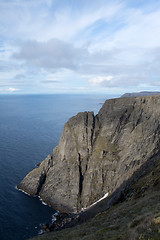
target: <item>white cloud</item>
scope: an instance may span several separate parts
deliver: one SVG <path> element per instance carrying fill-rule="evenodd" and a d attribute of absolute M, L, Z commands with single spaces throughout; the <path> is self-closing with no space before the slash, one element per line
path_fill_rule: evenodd
<path fill-rule="evenodd" d="M 12 1 L 7 1 L 1 0 L 0 5 L 0 31 L 3 36 L 18 39 L 16 38 L 24 40 L 24 39 L 44 41 L 50 40 L 52 38 L 58 38 L 61 40 L 65 39 L 69 41 L 73 39 L 73 40 L 77 39 L 77 33 L 78 35 L 86 30 L 90 27 L 96 22 L 102 19 L 109 21 L 118 11 L 121 7 L 121 4 L 116 1 L 112 3 L 111 1 L 106 2 L 101 0 L 98 3 L 94 1 L 90 5 L 90 0 L 78 1 L 74 4 L 67 1 L 36 0 L 32 1 L 27 1 L 23 0 L 19 1 L 14 0 Z"/>
<path fill-rule="evenodd" d="M 53 0 L 44 0 L 49 8 L 50 6 L 51 8 Z"/>
<path fill-rule="evenodd" d="M 50 41 L 44 42 L 33 41 L 29 41 L 23 44 L 19 52 L 15 53 L 13 56 L 18 60 L 25 61 L 25 64 L 38 69 L 41 69 L 41 74 L 44 70 L 44 74 L 50 74 L 54 73 L 53 79 L 49 77 L 50 80 L 54 80 L 58 78 L 55 76 L 56 72 L 64 71 L 64 69 L 72 71 L 74 73 L 79 74 L 79 76 L 85 76 L 87 81 L 93 86 L 110 87 L 119 87 L 123 85 L 126 87 L 135 85 L 136 86 L 143 83 L 150 84 L 153 80 L 153 75 L 160 73 L 159 67 L 160 57 L 160 48 L 150 49 L 140 48 L 136 48 L 132 49 L 136 52 L 132 51 L 128 53 L 128 49 L 116 48 L 111 49 L 102 51 L 102 50 L 91 52 L 86 48 L 82 47 L 75 47 L 73 44 L 56 39 L 51 39 Z M 63 79 L 67 78 L 66 71 L 63 75 Z M 139 53 L 139 59 L 138 56 L 138 51 Z"/>
<path fill-rule="evenodd" d="M 91 84 L 91 85 L 95 86 L 99 86 L 103 84 L 105 82 L 109 83 L 109 81 L 110 83 L 113 78 L 113 76 L 108 76 L 104 77 L 102 76 L 98 76 L 100 77 L 96 77 L 89 80 L 89 81 Z"/>
<path fill-rule="evenodd" d="M 10 92 L 13 92 L 20 91 L 20 89 L 18 89 L 10 87 L 11 88 L 6 89 Z"/>
<path fill-rule="evenodd" d="M 4 86 L 12 86 L 11 89 L 21 89 L 23 85 L 38 88 L 45 85 L 49 89 L 48 85 L 65 82 L 65 88 L 80 89 L 86 88 L 93 89 L 107 88 L 136 87 L 144 86 L 153 87 L 159 87 L 160 71 L 159 65 L 160 63 L 160 3 L 155 0 L 143 2 L 125 0 L 127 1 L 117 0 L 109 1 L 103 0 L 97 1 L 83 0 L 79 1 L 53 0 L 36 0 L 32 1 L 18 0 L 0 0 L 0 30 L 1 34 L 0 41 L 0 87 Z M 59 92 L 63 85 L 59 84 Z"/>
<path fill-rule="evenodd" d="M 75 69 L 81 60 L 85 58 L 88 53 L 87 52 L 87 51 L 81 48 L 77 48 L 73 45 L 69 43 L 56 39 L 52 39 L 47 42 L 27 41 L 22 47 L 19 53 L 12 54 L 14 55 L 12 56 L 17 59 L 21 59 L 32 65 L 33 65 L 44 68 L 53 68 L 58 69 L 60 68 Z"/>

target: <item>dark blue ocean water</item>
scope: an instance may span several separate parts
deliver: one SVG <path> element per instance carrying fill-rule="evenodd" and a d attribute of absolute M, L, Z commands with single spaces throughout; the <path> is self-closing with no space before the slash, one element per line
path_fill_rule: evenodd
<path fill-rule="evenodd" d="M 54 212 L 54 210 L 47 206 L 43 205 L 38 198 L 33 198 L 19 191 L 14 187 L 22 180 L 24 176 L 49 154 L 58 143 L 65 123 L 70 117 L 81 111 L 93 111 L 97 113 L 103 103 L 107 98 L 107 96 L 75 95 L 1 95 L 0 98 L 0 240 L 23 240 L 35 235 L 37 235 L 41 224 L 51 221 L 51 217 Z"/>

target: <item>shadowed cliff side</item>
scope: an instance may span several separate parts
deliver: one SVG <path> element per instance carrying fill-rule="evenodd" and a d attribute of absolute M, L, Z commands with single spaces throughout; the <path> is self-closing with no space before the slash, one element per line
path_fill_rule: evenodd
<path fill-rule="evenodd" d="M 160 133 L 160 123 L 159 119 L 160 113 L 160 96 L 151 96 L 147 97 L 124 98 L 107 100 L 104 104 L 96 117 L 92 112 L 80 113 L 73 117 L 66 123 L 58 146 L 53 151 L 53 159 L 50 155 L 41 163 L 39 167 L 35 169 L 26 176 L 18 186 L 18 188 L 22 189 L 32 195 L 39 195 L 46 202 L 53 207 L 68 212 L 78 212 L 83 208 L 87 207 L 102 197 L 108 192 L 110 196 L 123 182 L 128 180 L 138 168 L 158 153 L 159 151 Z"/>
<path fill-rule="evenodd" d="M 129 180 L 124 182 L 113 194 L 85 212 L 80 214 L 75 226 L 71 225 L 72 227 L 58 231 L 45 234 L 41 236 L 34 237 L 35 240 L 68 240 L 72 239 L 77 240 L 88 240 L 92 239 L 96 240 L 103 239 L 116 240 L 114 239 L 129 240 L 142 240 L 146 239 L 155 240 L 159 240 L 160 238 L 160 174 L 160 152 L 141 166 L 132 176 Z"/>

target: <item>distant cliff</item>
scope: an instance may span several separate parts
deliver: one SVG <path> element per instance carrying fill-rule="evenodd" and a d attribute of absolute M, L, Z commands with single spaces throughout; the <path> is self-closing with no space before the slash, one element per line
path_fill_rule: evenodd
<path fill-rule="evenodd" d="M 83 208 L 87 207 L 102 197 L 107 193 L 110 195 L 124 182 L 129 179 L 139 167 L 160 152 L 160 100 L 160 96 L 149 96 L 147 97 L 123 98 L 107 100 L 102 107 L 98 114 L 94 116 L 93 112 L 87 112 L 79 113 L 73 117 L 66 123 L 58 146 L 53 151 L 53 157 L 50 155 L 41 163 L 39 167 L 30 172 L 17 187 L 33 195 L 39 195 L 43 200 L 54 208 L 69 212 L 79 212 Z"/>
<path fill-rule="evenodd" d="M 147 91 L 143 91 L 141 92 L 126 93 L 121 96 L 122 97 L 130 97 L 145 96 L 160 95 L 160 92 L 154 92 L 156 91 L 151 92 Z"/>

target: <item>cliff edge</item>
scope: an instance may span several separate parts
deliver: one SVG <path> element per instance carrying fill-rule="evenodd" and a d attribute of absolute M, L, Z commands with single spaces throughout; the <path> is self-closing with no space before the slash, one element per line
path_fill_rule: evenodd
<path fill-rule="evenodd" d="M 110 195 L 126 181 L 132 176 L 134 172 L 138 169 L 146 162 L 150 160 L 159 153 L 160 149 L 159 145 L 160 141 L 160 122 L 159 118 L 160 114 L 160 96 L 149 96 L 145 97 L 122 98 L 107 100 L 102 107 L 96 116 L 91 112 L 87 112 L 79 113 L 73 117 L 66 123 L 58 146 L 53 151 L 53 157 L 50 155 L 35 169 L 26 176 L 17 187 L 32 195 L 38 195 L 47 203 L 56 209 L 67 212 L 79 212 L 82 208 L 86 208 L 101 198 L 107 193 Z"/>

